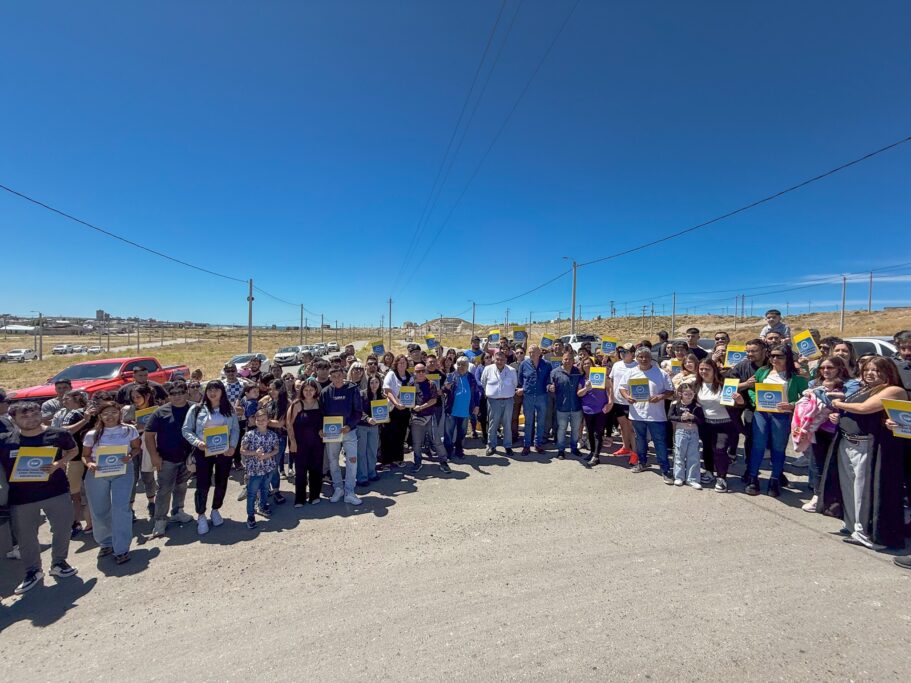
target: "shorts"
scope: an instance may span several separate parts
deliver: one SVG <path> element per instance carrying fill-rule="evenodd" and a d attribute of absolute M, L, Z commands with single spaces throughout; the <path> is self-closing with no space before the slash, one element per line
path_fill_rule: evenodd
<path fill-rule="evenodd" d="M 629 417 L 629 406 L 627 405 L 620 404 L 615 401 L 612 409 L 610 414 L 615 420 L 620 417 Z"/>
<path fill-rule="evenodd" d="M 83 481 L 86 469 L 82 459 L 76 458 L 67 462 L 66 473 L 69 484 L 70 495 L 79 495 L 83 486 Z"/>

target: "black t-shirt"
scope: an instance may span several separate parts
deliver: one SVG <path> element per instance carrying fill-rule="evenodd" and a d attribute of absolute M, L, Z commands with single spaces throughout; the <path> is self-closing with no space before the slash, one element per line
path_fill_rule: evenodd
<path fill-rule="evenodd" d="M 136 382 L 130 382 L 119 389 L 116 395 L 116 400 L 119 405 L 127 405 L 131 404 L 131 393 L 134 388 L 140 385 Z M 167 394 L 161 385 L 150 380 L 146 383 L 152 391 L 154 399 L 158 404 L 167 400 Z"/>
<path fill-rule="evenodd" d="M 185 461 L 191 449 L 190 445 L 182 435 L 181 431 L 192 404 L 188 404 L 180 408 L 167 404 L 159 407 L 151 417 L 146 427 L 146 433 L 155 433 L 158 452 L 163 460 L 174 463 L 181 463 Z"/>
<path fill-rule="evenodd" d="M 70 411 L 65 415 L 61 424 L 62 427 L 68 427 L 82 421 L 85 417 L 84 411 L 80 409 Z M 75 433 L 71 433 L 80 451 L 82 447 L 84 437 L 91 427 L 91 420 L 90 423 L 85 425 Z"/>
<path fill-rule="evenodd" d="M 700 361 L 704 359 L 708 356 L 708 352 L 704 349 L 697 345 L 696 347 L 687 347 L 687 352 L 691 353 L 697 357 Z"/>
<path fill-rule="evenodd" d="M 66 430 L 50 427 L 40 434 L 33 436 L 24 436 L 18 430 L 0 435 L 0 459 L 9 481 L 15 459 L 20 447 L 56 447 L 55 461 L 62 457 L 62 452 L 76 448 L 76 442 Z M 19 483 L 9 482 L 9 505 L 21 505 L 41 501 L 64 494 L 69 494 L 69 486 L 65 471 L 57 468 L 46 482 L 25 482 Z"/>

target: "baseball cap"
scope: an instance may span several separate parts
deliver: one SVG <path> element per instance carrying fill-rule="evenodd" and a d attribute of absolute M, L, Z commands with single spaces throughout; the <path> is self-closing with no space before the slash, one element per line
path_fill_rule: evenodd
<path fill-rule="evenodd" d="M 470 341 L 473 342 L 480 342 L 480 337 L 476 336 L 472 336 Z"/>

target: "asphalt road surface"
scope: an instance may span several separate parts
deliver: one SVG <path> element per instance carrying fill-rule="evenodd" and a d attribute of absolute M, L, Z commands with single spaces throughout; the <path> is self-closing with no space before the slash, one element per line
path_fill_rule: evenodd
<path fill-rule="evenodd" d="M 114 679 L 215 681 L 287 678 L 326 680 L 808 680 L 910 680 L 911 671 L 911 574 L 894 566 L 889 555 L 846 545 L 836 533 L 839 522 L 798 509 L 806 496 L 793 487 L 779 500 L 746 497 L 738 480 L 729 494 L 663 486 L 655 470 L 634 476 L 618 460 L 586 471 L 576 460 L 557 461 L 549 454 L 527 458 L 483 455 L 478 441 L 470 441 L 469 456 L 444 476 L 433 462 L 415 476 L 407 469 L 384 475 L 358 507 L 327 503 L 293 510 L 290 500 L 256 530 L 247 530 L 237 480 L 229 485 L 224 525 L 199 538 L 194 525 L 170 526 L 167 539 L 149 540 L 150 522 L 138 521 L 132 561 L 118 568 L 109 557 L 97 562 L 93 541 L 74 541 L 69 559 L 79 570 L 78 577 L 54 580 L 0 606 L 5 679 L 21 681 Z M 9 596 L 22 571 L 18 562 L 0 559 L 0 595 Z"/>

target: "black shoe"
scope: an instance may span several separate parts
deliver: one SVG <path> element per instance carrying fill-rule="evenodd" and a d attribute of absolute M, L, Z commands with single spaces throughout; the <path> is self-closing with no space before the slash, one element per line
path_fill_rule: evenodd
<path fill-rule="evenodd" d="M 83 530 L 82 524 L 79 522 L 74 522 L 71 528 L 71 539 L 75 538 L 81 534 Z"/>
<path fill-rule="evenodd" d="M 753 477 L 749 479 L 749 483 L 746 488 L 746 494 L 753 496 L 759 495 L 760 491 L 760 483 L 758 477 Z"/>
<path fill-rule="evenodd" d="M 783 471 L 779 478 L 779 480 L 780 486 L 787 487 L 788 487 L 790 483 Z"/>
<path fill-rule="evenodd" d="M 100 547 L 97 556 L 99 559 L 107 556 L 113 554 L 113 550 L 112 547 Z"/>
<path fill-rule="evenodd" d="M 674 478 L 670 471 L 662 473 L 663 482 L 667 485 L 674 485 Z"/>
<path fill-rule="evenodd" d="M 767 488 L 767 494 L 772 497 L 780 497 L 781 493 L 781 489 L 779 480 L 775 478 L 770 478 Z"/>
<path fill-rule="evenodd" d="M 286 501 L 285 497 L 278 491 L 274 491 L 274 501 L 277 505 L 281 505 L 285 503 Z"/>
<path fill-rule="evenodd" d="M 147 504 L 147 512 L 150 519 L 154 519 L 155 515 L 155 505 L 154 501 L 149 501 Z"/>
<path fill-rule="evenodd" d="M 598 455 L 593 455 L 590 459 L 586 461 L 586 465 L 590 468 L 599 464 L 600 464 L 600 459 Z"/>
<path fill-rule="evenodd" d="M 14 590 L 15 595 L 20 595 L 26 592 L 43 580 L 44 576 L 43 572 L 37 569 L 31 569 L 26 574 L 23 580 Z"/>
<path fill-rule="evenodd" d="M 68 577 L 76 574 L 77 570 L 66 562 L 64 559 L 53 564 L 50 570 L 50 575 L 58 577 Z"/>
<path fill-rule="evenodd" d="M 451 469 L 448 464 L 447 462 L 442 462 L 439 467 L 440 471 L 447 474 L 451 473 Z"/>
<path fill-rule="evenodd" d="M 746 485 L 750 483 L 750 477 L 748 469 L 743 472 L 740 478 L 741 482 Z"/>
<path fill-rule="evenodd" d="M 561 460 L 563 460 L 565 459 L 565 455 L 564 451 L 558 451 L 557 458 Z"/>
<path fill-rule="evenodd" d="M 908 556 L 894 557 L 893 560 L 894 564 L 902 568 L 911 570 L 911 555 L 906 555 Z"/>
<path fill-rule="evenodd" d="M 118 565 L 123 564 L 127 562 L 131 559 L 129 554 L 130 553 L 126 552 L 119 555 L 115 555 L 114 559 Z"/>
<path fill-rule="evenodd" d="M 487 447 L 486 451 L 486 455 L 490 456 L 494 454 L 495 454 L 495 448 Z"/>
<path fill-rule="evenodd" d="M 530 455 L 530 448 L 528 447 L 524 447 L 522 450 L 521 454 L 524 456 L 526 456 Z"/>
<path fill-rule="evenodd" d="M 257 524 L 254 516 L 248 516 L 247 519 L 246 524 L 248 529 L 253 529 L 257 528 Z"/>
<path fill-rule="evenodd" d="M 575 457 L 581 457 L 581 454 L 579 450 L 571 450 L 571 455 Z"/>
<path fill-rule="evenodd" d="M 508 456 L 513 456 L 513 452 L 512 448 L 506 448 L 505 450 L 505 454 Z"/>

